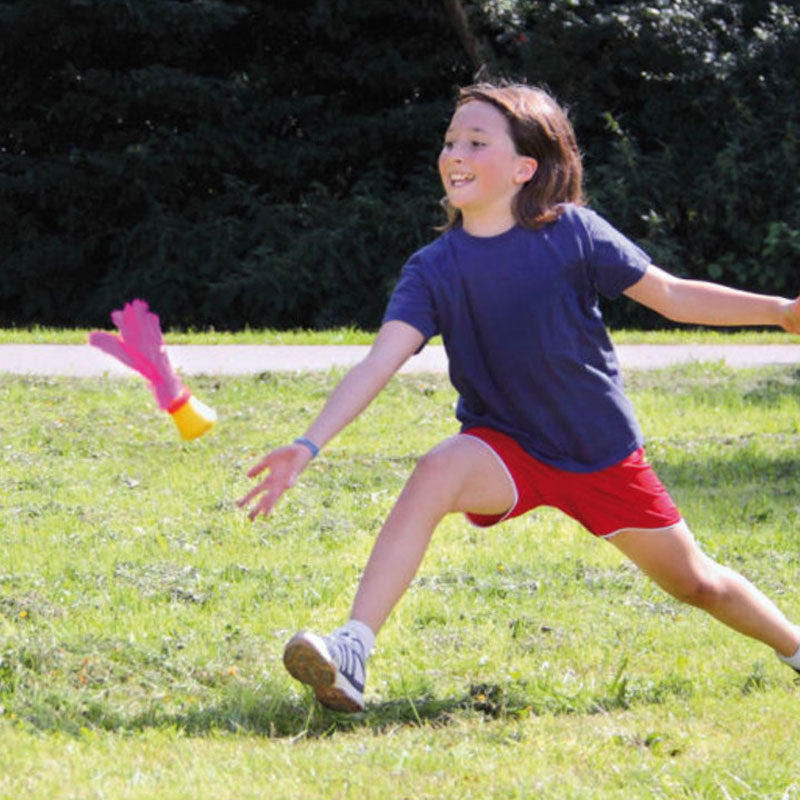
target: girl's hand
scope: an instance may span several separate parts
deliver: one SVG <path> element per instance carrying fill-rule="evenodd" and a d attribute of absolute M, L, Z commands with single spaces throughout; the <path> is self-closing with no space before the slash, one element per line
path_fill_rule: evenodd
<path fill-rule="evenodd" d="M 348 371 L 331 394 L 322 410 L 309 429 L 315 439 L 325 444 L 365 408 L 406 360 L 421 347 L 425 340 L 424 335 L 411 325 L 393 319 L 382 326 L 367 356 Z M 303 444 L 293 443 L 273 451 L 247 473 L 250 478 L 255 477 L 269 469 L 268 476 L 237 503 L 243 508 L 255 500 L 248 516 L 252 522 L 259 514 L 268 515 L 285 491 L 293 486 L 299 475 L 312 459 L 311 451 Z"/>
<path fill-rule="evenodd" d="M 294 485 L 299 475 L 312 459 L 311 453 L 304 445 L 292 444 L 272 451 L 248 472 L 248 477 L 253 478 L 269 469 L 268 475 L 237 503 L 242 508 L 255 501 L 248 515 L 252 523 L 260 514 L 267 516 L 284 493 Z"/>
<path fill-rule="evenodd" d="M 784 319 L 781 324 L 786 331 L 791 333 L 800 334 L 800 297 L 787 304 Z"/>

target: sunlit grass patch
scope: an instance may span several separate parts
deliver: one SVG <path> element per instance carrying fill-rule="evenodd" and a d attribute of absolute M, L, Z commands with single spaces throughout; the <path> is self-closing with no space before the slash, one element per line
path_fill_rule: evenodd
<path fill-rule="evenodd" d="M 0 378 L 0 797 L 262 796 L 266 785 L 275 797 L 387 797 L 402 792 L 413 797 L 738 797 L 790 797 L 800 753 L 796 736 L 774 734 L 794 724 L 797 688 L 792 675 L 769 651 L 663 594 L 609 546 L 552 509 L 542 509 L 491 530 L 477 530 L 453 515 L 438 530 L 418 576 L 382 633 L 369 668 L 366 711 L 351 717 L 327 711 L 283 671 L 282 645 L 298 627 L 331 628 L 344 618 L 376 532 L 419 455 L 458 429 L 452 418 L 454 395 L 443 376 L 396 378 L 370 410 L 324 451 L 268 521 L 250 525 L 234 502 L 249 486 L 244 472 L 269 448 L 298 435 L 342 373 L 297 376 L 273 374 L 239 378 L 197 378 L 196 388 L 221 414 L 215 433 L 185 444 L 139 382 L 110 379 Z M 800 618 L 798 520 L 800 513 L 800 395 L 797 372 L 790 368 L 737 371 L 715 365 L 629 374 L 627 383 L 649 440 L 648 454 L 707 552 L 750 577 L 795 618 Z"/>

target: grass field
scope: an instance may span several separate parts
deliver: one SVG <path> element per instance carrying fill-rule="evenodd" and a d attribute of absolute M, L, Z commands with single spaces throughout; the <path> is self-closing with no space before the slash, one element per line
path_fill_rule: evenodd
<path fill-rule="evenodd" d="M 342 622 L 375 533 L 418 456 L 454 430 L 452 389 L 439 377 L 397 377 L 363 417 L 325 450 L 269 521 L 250 525 L 234 501 L 247 490 L 246 470 L 266 449 L 299 434 L 334 384 L 338 373 L 297 376 L 266 373 L 252 378 L 194 378 L 195 392 L 221 414 L 215 434 L 184 444 L 140 382 L 112 379 L 0 378 L 0 798 L 550 798 L 799 799 L 800 795 L 800 685 L 771 652 L 661 593 L 618 555 L 555 511 L 545 509 L 482 533 L 453 516 L 442 523 L 416 581 L 383 631 L 369 668 L 366 712 L 349 717 L 324 710 L 281 667 L 282 644 L 300 626 L 325 630 Z M 648 453 L 706 551 L 750 577 L 795 619 L 800 620 L 800 372 L 790 368 L 733 371 L 714 364 L 628 374 L 628 387 L 649 439 Z"/>
<path fill-rule="evenodd" d="M 356 345 L 370 344 L 376 332 L 352 328 L 340 328 L 329 330 L 245 330 L 238 332 L 207 330 L 174 330 L 164 332 L 168 344 L 208 344 Z M 619 344 L 671 344 L 694 343 L 721 344 L 800 344 L 800 336 L 787 334 L 779 329 L 748 329 L 740 330 L 682 327 L 677 329 L 668 329 L 648 331 L 634 330 L 617 330 L 612 332 L 614 341 Z M 81 344 L 87 341 L 88 329 L 57 329 L 37 326 L 24 328 L 0 328 L 0 344 Z"/>

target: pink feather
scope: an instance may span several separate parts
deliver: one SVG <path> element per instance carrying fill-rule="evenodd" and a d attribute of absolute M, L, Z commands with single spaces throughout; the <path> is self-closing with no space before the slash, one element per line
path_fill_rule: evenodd
<path fill-rule="evenodd" d="M 100 331 L 90 332 L 89 343 L 140 373 L 148 381 L 159 406 L 165 410 L 184 390 L 184 386 L 170 364 L 160 325 L 159 317 L 149 310 L 148 303 L 136 298 L 119 310 L 111 312 L 111 319 L 120 332 L 120 336 Z"/>

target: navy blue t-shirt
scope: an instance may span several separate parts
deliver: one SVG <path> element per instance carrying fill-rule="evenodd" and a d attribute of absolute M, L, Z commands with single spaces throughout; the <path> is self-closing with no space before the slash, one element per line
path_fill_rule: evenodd
<path fill-rule="evenodd" d="M 517 226 L 501 235 L 483 238 L 470 235 L 460 227 L 447 232 L 409 258 L 390 299 L 383 321 L 399 320 L 414 326 L 427 338 L 441 333 L 449 361 L 450 379 L 459 394 L 456 415 L 464 429 L 485 424 L 512 437 L 531 455 L 555 467 L 574 472 L 591 472 L 615 464 L 643 444 L 643 436 L 624 388 L 618 360 L 604 325 L 598 303 L 598 293 L 613 299 L 641 278 L 650 263 L 649 257 L 595 212 L 569 204 L 559 220 L 536 231 Z"/>

